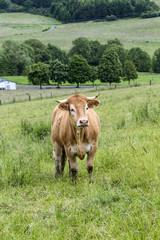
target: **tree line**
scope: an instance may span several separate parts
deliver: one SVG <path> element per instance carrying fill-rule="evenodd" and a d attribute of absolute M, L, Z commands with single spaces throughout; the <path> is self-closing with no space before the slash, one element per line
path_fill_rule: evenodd
<path fill-rule="evenodd" d="M 134 17 L 139 17 L 142 13 L 147 12 L 154 12 L 159 10 L 159 8 L 155 3 L 150 1 L 151 0 L 111 0 L 113 1 L 107 0 L 90 0 L 86 1 L 74 0 L 63 1 L 65 0 L 58 1 L 60 0 L 56 0 L 52 2 L 51 7 L 51 13 L 53 17 L 63 22 L 80 21 L 107 18 L 107 20 L 115 20 L 114 16 L 115 17 L 117 18 Z"/>
<path fill-rule="evenodd" d="M 0 53 L 0 75 L 2 76 L 27 75 L 30 82 L 37 85 L 48 84 L 50 80 L 57 84 L 57 87 L 66 82 L 77 84 L 77 88 L 81 84 L 89 81 L 93 84 L 96 79 L 100 79 L 101 82 L 105 82 L 110 84 L 119 82 L 123 79 L 129 81 L 138 77 L 137 72 L 149 72 L 160 73 L 160 48 L 155 51 L 152 59 L 147 52 L 138 47 L 134 47 L 129 50 L 125 49 L 122 43 L 118 39 L 108 40 L 107 44 L 102 44 L 98 41 L 90 40 L 84 37 L 76 38 L 72 43 L 72 46 L 68 53 L 53 44 L 44 44 L 40 41 L 36 39 L 31 39 L 27 40 L 22 43 L 10 40 L 5 41 L 2 46 L 2 49 Z"/>
<path fill-rule="evenodd" d="M 7 11 L 21 11 L 44 15 L 46 16 L 50 16 L 64 22 L 87 21 L 87 20 L 100 19 L 114 20 L 117 18 L 134 17 L 138 17 L 142 15 L 144 19 L 144 17 L 151 17 L 156 16 L 159 9 L 155 2 L 148 0 L 88 0 L 84 1 L 80 0 L 24 0 L 12 0 L 8 1 L 4 0 L 0 0 L 0 12 Z"/>

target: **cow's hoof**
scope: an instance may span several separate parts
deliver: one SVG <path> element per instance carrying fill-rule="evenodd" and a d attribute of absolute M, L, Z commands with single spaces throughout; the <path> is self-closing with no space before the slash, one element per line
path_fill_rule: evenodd
<path fill-rule="evenodd" d="M 74 184 L 75 186 L 77 183 L 77 170 L 73 169 L 71 170 L 72 174 L 72 181 Z"/>
<path fill-rule="evenodd" d="M 87 171 L 88 169 L 89 182 L 89 183 L 93 183 L 93 166 L 92 166 L 88 167 Z"/>

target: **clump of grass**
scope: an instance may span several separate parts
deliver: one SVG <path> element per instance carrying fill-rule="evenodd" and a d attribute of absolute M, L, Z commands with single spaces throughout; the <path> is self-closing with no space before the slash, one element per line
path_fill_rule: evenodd
<path fill-rule="evenodd" d="M 155 123 L 155 124 L 159 122 L 160 116 L 160 103 L 159 101 L 158 106 L 156 106 L 148 103 L 150 102 L 147 101 L 143 103 L 138 106 L 138 108 L 132 108 L 132 121 L 138 123 L 143 123 L 148 121 L 149 122 L 153 124 Z"/>
<path fill-rule="evenodd" d="M 123 129 L 125 127 L 126 123 L 125 117 L 124 116 L 120 118 L 116 123 L 114 127 L 116 128 L 114 129 Z"/>
<path fill-rule="evenodd" d="M 146 102 L 142 104 L 137 108 L 139 109 L 133 109 L 132 112 L 132 118 L 135 122 L 139 123 L 143 123 L 145 121 L 149 120 L 150 117 L 148 105 L 148 102 Z"/>
<path fill-rule="evenodd" d="M 45 123 L 42 121 L 41 121 L 37 123 L 32 124 L 27 120 L 21 120 L 21 131 L 23 134 L 30 135 L 32 138 L 37 139 L 38 139 L 42 140 L 49 135 L 50 131 L 50 125 Z"/>
<path fill-rule="evenodd" d="M 142 123 L 146 121 L 151 122 L 153 125 L 153 123 L 157 123 L 159 122 L 160 114 L 160 101 L 158 105 L 158 106 L 151 105 L 148 101 L 145 102 L 139 105 L 137 109 L 133 108 L 132 111 L 132 120 L 136 122 L 137 123 Z"/>

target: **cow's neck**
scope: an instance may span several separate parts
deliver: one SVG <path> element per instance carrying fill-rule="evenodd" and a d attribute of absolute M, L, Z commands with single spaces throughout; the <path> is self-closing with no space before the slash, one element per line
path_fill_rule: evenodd
<path fill-rule="evenodd" d="M 74 129 L 74 134 L 78 147 L 77 155 L 78 155 L 80 159 L 83 159 L 84 158 L 82 150 L 82 143 L 84 136 L 84 129 Z"/>
<path fill-rule="evenodd" d="M 77 136 L 75 137 L 77 137 L 76 141 L 77 139 L 78 148 L 78 152 L 77 153 L 80 159 L 83 159 L 84 158 L 82 150 L 82 143 L 84 135 L 84 129 L 80 129 L 82 130 L 77 130 L 76 134 Z"/>

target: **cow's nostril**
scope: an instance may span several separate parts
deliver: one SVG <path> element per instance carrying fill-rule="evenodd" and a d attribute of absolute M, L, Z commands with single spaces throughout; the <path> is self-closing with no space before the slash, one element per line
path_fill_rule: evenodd
<path fill-rule="evenodd" d="M 80 122 L 80 124 L 88 124 L 88 120 L 84 119 L 81 119 Z"/>

